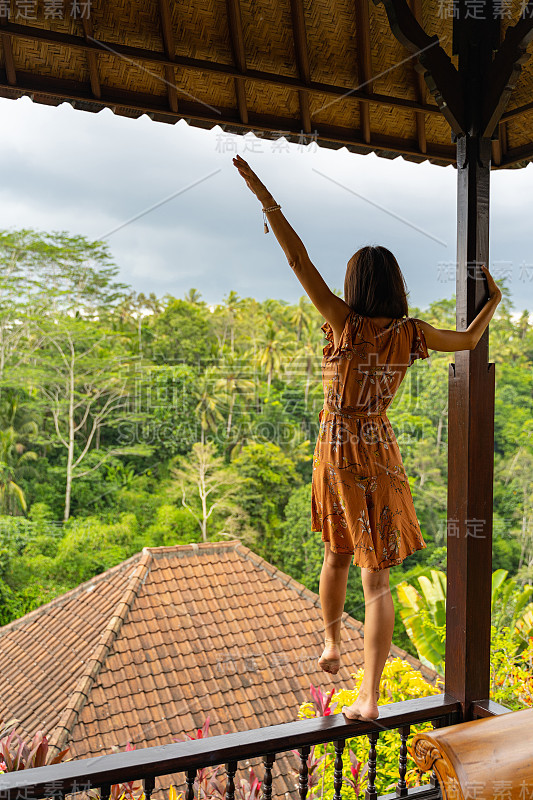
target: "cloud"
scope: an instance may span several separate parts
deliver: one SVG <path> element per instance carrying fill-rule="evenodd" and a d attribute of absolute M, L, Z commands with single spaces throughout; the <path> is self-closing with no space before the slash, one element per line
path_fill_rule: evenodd
<path fill-rule="evenodd" d="M 150 212 L 109 235 L 107 240 L 122 279 L 138 291 L 181 296 L 194 286 L 208 303 L 218 303 L 230 290 L 262 300 L 270 296 L 294 302 L 304 293 L 272 231 L 264 236 L 261 207 L 231 162 L 236 152 L 246 159 L 270 190 L 330 287 L 341 288 L 348 259 L 362 244 L 383 244 L 396 254 L 409 286 L 411 305 L 421 308 L 455 293 L 456 225 L 456 169 L 349 153 L 345 148 L 334 150 L 265 139 L 224 133 L 217 125 L 209 131 L 188 126 L 183 119 L 175 125 L 155 124 L 146 116 L 133 120 L 113 115 L 108 108 L 97 114 L 75 111 L 67 102 L 56 108 L 35 104 L 27 97 L 14 101 L 0 98 L 3 145 L 0 155 L 3 179 L 0 194 L 3 228 L 30 227 L 46 230 L 64 230 L 96 239 L 150 208 Z M 529 259 L 528 217 L 529 173 L 526 169 L 492 172 L 491 213 L 491 268 L 497 280 L 504 263 L 510 262 L 512 297 L 518 310 L 532 306 L 533 280 L 523 268 Z"/>

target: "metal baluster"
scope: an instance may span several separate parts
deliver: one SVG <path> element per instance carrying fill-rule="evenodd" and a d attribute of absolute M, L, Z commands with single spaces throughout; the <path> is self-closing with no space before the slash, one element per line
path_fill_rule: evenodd
<path fill-rule="evenodd" d="M 304 746 L 299 749 L 300 758 L 299 779 L 299 792 L 300 800 L 306 800 L 308 789 L 308 767 L 307 760 L 309 756 L 311 748 L 310 746 Z"/>
<path fill-rule="evenodd" d="M 272 796 L 272 768 L 275 758 L 275 754 L 266 754 L 263 758 L 265 769 L 262 785 L 263 789 L 262 800 L 271 800 Z"/>
<path fill-rule="evenodd" d="M 375 785 L 377 757 L 376 756 L 376 745 L 380 732 L 374 731 L 367 735 L 370 742 L 370 747 L 368 759 L 368 781 L 367 788 L 365 791 L 365 800 L 377 800 L 377 793 Z"/>
<path fill-rule="evenodd" d="M 341 789 L 342 791 L 343 771 L 343 761 L 342 757 L 345 745 L 345 739 L 339 739 L 334 742 L 335 751 L 334 776 L 334 793 L 333 800 L 342 800 Z"/>
<path fill-rule="evenodd" d="M 225 796 L 226 800 L 234 800 L 235 794 L 235 786 L 234 779 L 237 768 L 237 761 L 231 761 L 226 764 L 227 782 Z"/>
<path fill-rule="evenodd" d="M 151 800 L 151 795 L 155 787 L 155 777 L 151 776 L 148 776 L 143 779 L 143 786 L 144 790 L 145 800 Z"/>
<path fill-rule="evenodd" d="M 106 784 L 102 784 L 99 788 L 100 792 L 100 800 L 109 800 L 111 788 L 111 784 L 107 783 Z"/>
<path fill-rule="evenodd" d="M 194 784 L 196 777 L 196 769 L 195 768 L 187 770 L 187 774 L 186 781 L 187 787 L 185 800 L 194 800 Z"/>
<path fill-rule="evenodd" d="M 407 763 L 407 757 L 408 753 L 407 746 L 407 742 L 410 732 L 410 725 L 404 725 L 399 728 L 400 738 L 401 740 L 399 754 L 399 779 L 396 786 L 396 797 L 404 797 L 408 795 L 408 791 L 405 779 Z"/>

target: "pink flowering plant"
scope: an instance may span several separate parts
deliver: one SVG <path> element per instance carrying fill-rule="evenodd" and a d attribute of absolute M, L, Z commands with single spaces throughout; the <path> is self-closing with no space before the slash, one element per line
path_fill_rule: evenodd
<path fill-rule="evenodd" d="M 49 747 L 47 737 L 42 730 L 37 731 L 29 744 L 13 729 L 7 735 L 3 735 L 0 739 L 0 751 L 2 770 L 5 773 L 60 763 L 70 748 L 65 749 L 51 759 L 48 756 Z M 16 724 L 19 720 L 12 720 Z"/>

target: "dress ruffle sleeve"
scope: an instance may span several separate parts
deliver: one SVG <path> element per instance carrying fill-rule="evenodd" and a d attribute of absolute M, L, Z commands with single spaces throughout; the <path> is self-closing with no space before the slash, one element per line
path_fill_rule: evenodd
<path fill-rule="evenodd" d="M 420 320 L 416 318 L 410 318 L 412 330 L 411 335 L 411 344 L 409 362 L 408 366 L 412 365 L 416 359 L 425 359 L 429 357 L 429 354 L 424 333 L 420 325 Z"/>
<path fill-rule="evenodd" d="M 337 348 L 335 348 L 333 331 L 330 323 L 326 321 L 321 328 L 329 342 L 323 348 L 323 355 L 327 358 L 333 357 L 344 351 L 353 349 L 353 337 L 356 324 L 360 317 L 355 311 L 351 311 L 346 318 L 343 330 Z"/>

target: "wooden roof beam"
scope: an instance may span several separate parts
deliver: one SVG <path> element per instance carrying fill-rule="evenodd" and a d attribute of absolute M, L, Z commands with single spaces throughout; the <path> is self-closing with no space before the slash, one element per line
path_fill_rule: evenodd
<path fill-rule="evenodd" d="M 459 75 L 451 60 L 440 45 L 438 35 L 430 36 L 425 32 L 408 7 L 406 0 L 372 0 L 376 5 L 382 2 L 388 17 L 391 30 L 395 37 L 412 53 L 417 56 L 420 63 L 425 69 L 424 78 L 442 113 L 448 121 L 454 134 L 461 135 L 465 132 L 465 124 L 464 103 Z"/>
<path fill-rule="evenodd" d="M 500 166 L 503 158 L 507 149 L 507 122 L 499 120 L 498 127 L 498 133 L 497 138 L 493 138 L 491 144 L 492 145 L 491 160 L 495 166 Z M 499 27 L 499 45 L 500 47 L 503 40 L 503 29 L 501 25 Z"/>
<path fill-rule="evenodd" d="M 85 53 L 87 61 L 92 92 L 95 98 L 101 98 L 101 85 L 98 70 L 97 61 L 98 57 L 95 51 L 90 50 Z M 81 19 L 84 35 L 87 42 L 94 38 L 94 34 L 92 20 L 82 15 Z"/>
<path fill-rule="evenodd" d="M 305 25 L 305 18 L 302 0 L 291 0 L 291 16 L 293 32 L 293 37 L 298 71 L 301 81 L 305 84 L 309 84 L 310 80 L 310 73 L 309 58 Z M 300 88 L 299 93 L 299 98 L 300 112 L 302 124 L 302 133 L 311 134 L 312 130 L 309 97 L 309 92 Z"/>
<path fill-rule="evenodd" d="M 372 86 L 371 80 L 373 75 L 371 55 L 370 28 L 368 0 L 355 0 L 356 30 L 358 70 L 358 82 L 364 92 L 368 94 L 371 92 Z M 360 102 L 360 109 L 361 129 L 363 141 L 370 144 L 371 138 L 370 111 L 368 103 Z"/>
<path fill-rule="evenodd" d="M 421 153 L 426 153 L 427 144 L 425 120 L 425 115 L 421 112 L 415 112 L 415 119 L 418 143 Z M 415 94 L 418 101 L 425 102 L 426 98 L 426 84 L 423 75 L 423 69 L 416 61 L 414 66 L 415 86 Z M 421 24 L 422 18 L 422 4 L 421 0 L 411 0 L 411 10 L 417 22 Z"/>
<path fill-rule="evenodd" d="M 11 36 L 3 31 L 2 29 L 6 27 L 8 23 L 7 18 L 1 17 L 0 20 L 0 36 L 2 44 L 2 48 L 4 53 L 4 66 L 8 82 L 12 86 L 16 86 L 17 80 L 12 47 Z"/>
<path fill-rule="evenodd" d="M 243 124 L 248 124 L 248 112 L 246 95 L 245 80 L 242 74 L 246 72 L 246 58 L 239 0 L 226 0 L 227 14 L 229 33 L 234 64 L 241 75 L 235 77 L 234 82 L 235 93 L 239 117 Z"/>
<path fill-rule="evenodd" d="M 500 119 L 507 122 L 517 117 L 527 113 L 533 110 L 533 100 L 523 105 L 510 110 L 503 113 Z"/>
<path fill-rule="evenodd" d="M 172 25 L 172 21 L 169 0 L 159 0 L 159 15 L 165 55 L 167 59 L 172 62 L 175 61 L 175 46 Z M 175 67 L 165 63 L 164 70 L 169 106 L 172 111 L 178 113 L 178 98 L 176 84 Z"/>
<path fill-rule="evenodd" d="M 508 26 L 503 40 L 494 57 L 490 66 L 485 84 L 489 88 L 483 102 L 482 120 L 482 135 L 488 137 L 492 136 L 519 78 L 523 64 L 530 58 L 530 54 L 525 51 L 533 36 L 533 0 L 529 0 L 523 10 L 521 19 L 514 25 Z"/>
<path fill-rule="evenodd" d="M 529 159 L 533 158 L 533 145 L 529 143 L 519 147 L 513 148 L 506 151 L 502 158 L 502 162 L 498 166 L 503 168 L 508 167 Z"/>
<path fill-rule="evenodd" d="M 307 85 L 297 78 L 248 69 L 244 76 L 240 74 L 236 68 L 230 65 L 182 56 L 176 56 L 174 63 L 170 62 L 163 53 L 115 43 L 109 45 L 103 41 L 100 45 L 97 40 L 86 42 L 84 38 L 45 29 L 38 29 L 9 22 L 0 32 L 8 33 L 11 37 L 26 39 L 84 51 L 102 52 L 102 49 L 129 60 L 152 63 L 159 65 L 180 66 L 227 77 L 243 77 L 247 80 L 265 83 L 269 85 L 324 94 L 335 97 L 339 96 L 346 97 L 359 101 L 392 107 L 417 110 L 441 116 L 439 105 L 418 103 L 404 98 L 357 90 L 350 90 L 346 87 L 312 81 Z"/>

